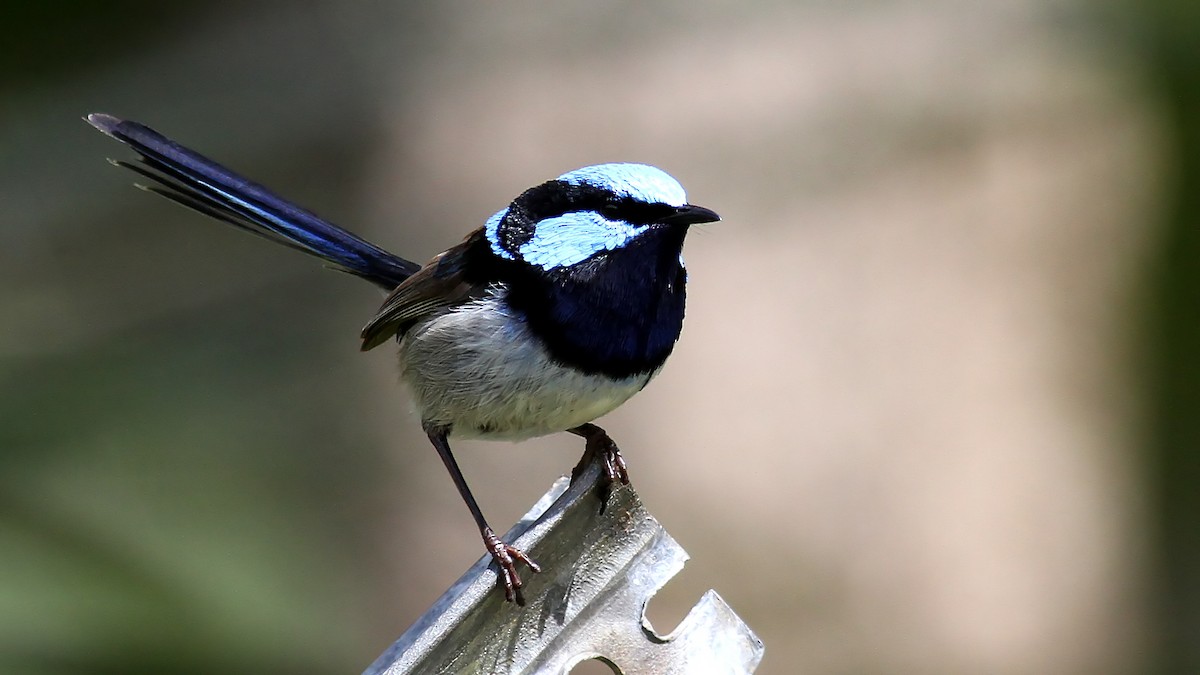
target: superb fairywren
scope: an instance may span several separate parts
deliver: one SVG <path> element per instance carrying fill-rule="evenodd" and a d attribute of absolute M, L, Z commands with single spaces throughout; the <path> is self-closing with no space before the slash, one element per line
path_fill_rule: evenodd
<path fill-rule="evenodd" d="M 591 422 L 635 395 L 659 372 L 679 336 L 683 320 L 686 276 L 681 251 L 689 225 L 720 220 L 712 210 L 688 204 L 682 185 L 660 169 L 640 164 L 603 164 L 575 170 L 525 191 L 462 241 L 422 266 L 390 253 L 326 221 L 138 123 L 94 113 L 86 121 L 104 133 L 134 148 L 141 163 L 114 162 L 152 180 L 149 190 L 233 226 L 322 259 L 334 267 L 370 281 L 389 293 L 377 315 L 361 330 L 363 351 L 396 338 L 403 381 L 409 386 L 425 429 L 478 525 L 486 547 L 498 565 L 507 600 L 520 600 L 516 560 L 541 571 L 523 552 L 500 540 L 486 522 L 450 450 L 448 436 L 518 440 L 566 430 L 586 439 L 585 459 L 599 454 L 612 481 L 628 482 L 624 461 L 606 432 Z"/>

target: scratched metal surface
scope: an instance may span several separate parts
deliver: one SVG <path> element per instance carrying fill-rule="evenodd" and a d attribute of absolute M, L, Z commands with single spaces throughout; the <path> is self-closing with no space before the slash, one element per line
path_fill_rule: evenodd
<path fill-rule="evenodd" d="M 664 584 L 682 569 L 688 555 L 653 518 L 630 486 L 615 490 L 602 512 L 596 486 L 601 470 L 594 462 L 574 487 L 562 477 L 504 538 L 530 554 L 545 570 L 535 575 L 523 569 L 525 607 L 505 603 L 489 558 L 481 558 L 434 605 L 363 673 L 369 675 L 480 673 L 567 673 L 579 662 L 599 657 L 623 675 L 730 674 L 753 673 L 763 655 L 763 643 L 714 591 L 708 591 L 674 631 L 664 637 L 656 634 L 644 616 L 645 605 Z"/>

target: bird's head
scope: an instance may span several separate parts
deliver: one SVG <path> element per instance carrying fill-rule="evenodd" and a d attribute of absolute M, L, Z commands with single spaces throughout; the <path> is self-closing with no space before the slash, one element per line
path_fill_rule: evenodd
<path fill-rule="evenodd" d="M 572 266 L 603 252 L 619 250 L 651 232 L 674 231 L 680 235 L 668 239 L 682 246 L 682 235 L 691 224 L 718 221 L 720 216 L 708 209 L 688 204 L 683 186 L 666 172 L 648 165 L 629 163 L 611 163 L 585 167 L 569 172 L 526 191 L 487 221 L 485 232 L 492 252 L 501 258 L 521 262 L 548 271 Z"/>

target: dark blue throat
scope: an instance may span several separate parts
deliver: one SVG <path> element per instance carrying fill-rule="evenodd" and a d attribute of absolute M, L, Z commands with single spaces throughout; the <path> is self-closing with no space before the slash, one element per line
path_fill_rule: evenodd
<path fill-rule="evenodd" d="M 531 330 L 543 340 L 551 356 L 557 361 L 586 373 L 619 378 L 649 373 L 660 367 L 671 353 L 681 331 L 684 314 L 686 273 L 679 259 L 687 226 L 655 226 L 620 249 L 599 253 L 576 265 L 548 270 L 490 256 L 496 277 L 509 286 L 509 304 L 526 318 Z"/>

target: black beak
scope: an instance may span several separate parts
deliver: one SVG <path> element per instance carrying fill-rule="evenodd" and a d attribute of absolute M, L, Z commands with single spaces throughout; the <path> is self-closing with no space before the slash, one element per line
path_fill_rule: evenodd
<path fill-rule="evenodd" d="M 714 222 L 721 220 L 720 216 L 713 211 L 703 207 L 686 204 L 676 208 L 675 212 L 665 217 L 661 218 L 659 222 L 674 225 L 689 225 L 701 223 Z"/>

